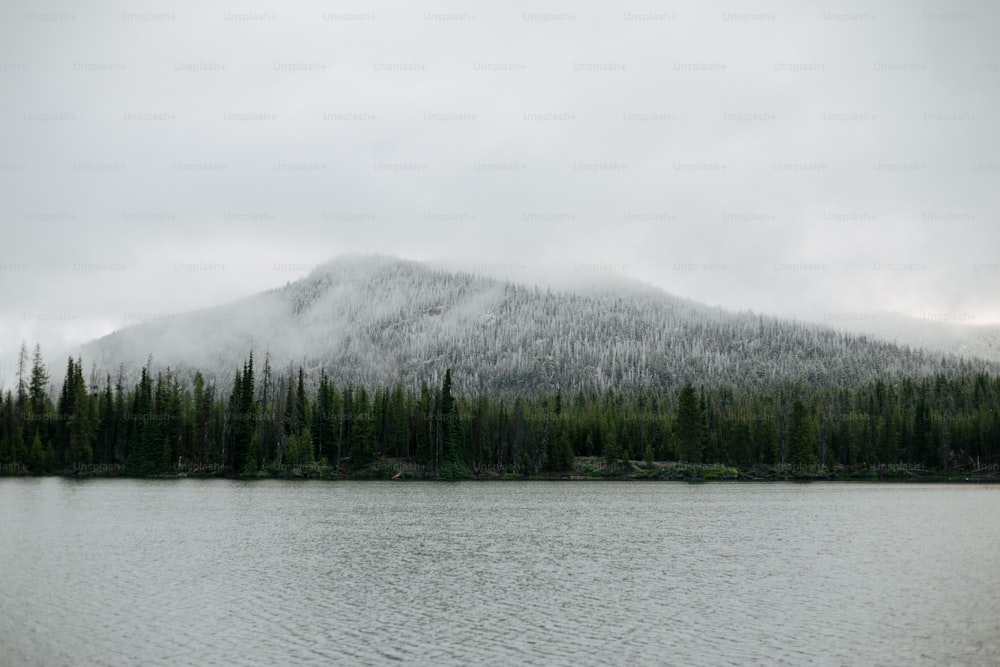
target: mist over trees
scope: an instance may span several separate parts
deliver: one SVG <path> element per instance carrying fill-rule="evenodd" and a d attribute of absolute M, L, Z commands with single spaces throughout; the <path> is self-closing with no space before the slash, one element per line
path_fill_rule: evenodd
<path fill-rule="evenodd" d="M 433 270 L 418 263 L 383 257 L 344 257 L 321 266 L 302 280 L 225 306 L 151 321 L 127 328 L 84 346 L 79 354 L 100 376 L 117 374 L 122 363 L 127 381 L 138 382 L 143 368 L 162 373 L 168 368 L 187 386 L 199 371 L 206 382 L 225 383 L 246 359 L 247 350 L 267 351 L 275 367 L 302 366 L 311 392 L 324 375 L 337 386 L 392 387 L 418 391 L 423 381 L 439 387 L 450 367 L 456 392 L 528 397 L 560 392 L 676 391 L 689 382 L 706 386 L 728 385 L 749 390 L 799 383 L 814 388 L 829 386 L 858 387 L 879 379 L 896 384 L 905 378 L 958 377 L 977 372 L 1000 373 L 998 363 L 925 352 L 819 326 L 746 313 L 732 313 L 694 303 L 641 284 L 620 280 L 615 287 L 584 292 L 553 291 L 467 274 Z M 51 369 L 58 382 L 62 366 Z"/>
<path fill-rule="evenodd" d="M 594 457 L 611 465 L 624 461 L 849 467 L 899 463 L 940 469 L 997 461 L 1000 438 L 1000 372 L 992 362 L 937 355 L 791 321 L 708 308 L 638 284 L 624 283 L 583 293 L 554 292 L 382 257 L 353 257 L 329 262 L 298 282 L 222 307 L 149 322 L 97 340 L 62 364 L 47 368 L 39 348 L 19 350 L 16 385 L 0 402 L 0 470 L 35 472 L 85 470 L 97 465 L 139 476 L 194 468 L 251 476 L 321 464 L 344 474 L 366 475 L 406 461 L 436 477 L 463 478 L 485 466 L 555 474 L 573 469 L 577 457 Z"/>

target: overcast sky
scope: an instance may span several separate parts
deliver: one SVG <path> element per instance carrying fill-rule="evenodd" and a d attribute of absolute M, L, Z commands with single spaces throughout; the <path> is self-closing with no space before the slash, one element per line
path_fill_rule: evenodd
<path fill-rule="evenodd" d="M 0 16 L 0 377 L 9 375 L 22 339 L 49 355 L 151 316 L 218 304 L 296 279 L 316 264 L 344 252 L 379 252 L 419 260 L 449 261 L 519 280 L 542 274 L 621 274 L 657 284 L 670 292 L 726 307 L 833 320 L 881 310 L 962 322 L 1000 323 L 1000 126 L 997 115 L 1000 87 L 999 6 L 996 2 L 602 2 L 491 3 L 175 2 L 5 3 Z"/>

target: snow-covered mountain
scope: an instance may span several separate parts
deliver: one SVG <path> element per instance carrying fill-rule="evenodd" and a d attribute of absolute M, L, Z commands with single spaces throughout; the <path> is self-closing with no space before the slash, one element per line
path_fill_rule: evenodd
<path fill-rule="evenodd" d="M 854 385 L 877 377 L 885 379 L 981 369 L 997 372 L 998 364 L 941 355 L 836 331 L 828 327 L 707 307 L 643 284 L 626 282 L 576 292 L 547 290 L 464 273 L 432 269 L 422 264 L 388 257 L 350 256 L 333 260 L 293 283 L 223 306 L 136 324 L 84 345 L 78 352 L 88 370 L 95 363 L 99 376 L 116 375 L 121 363 L 130 378 L 151 358 L 154 369 L 168 367 L 183 378 L 200 369 L 210 379 L 227 383 L 252 350 L 259 365 L 267 353 L 275 371 L 301 364 L 313 381 L 322 367 L 337 383 L 416 385 L 423 379 L 436 384 L 450 366 L 458 391 L 534 392 L 677 387 L 684 382 L 766 387 L 789 379 L 812 384 Z"/>

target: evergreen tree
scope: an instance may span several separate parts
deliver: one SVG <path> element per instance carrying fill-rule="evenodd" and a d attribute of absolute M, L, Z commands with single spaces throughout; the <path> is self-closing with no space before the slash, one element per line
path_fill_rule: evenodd
<path fill-rule="evenodd" d="M 299 429 L 305 428 L 308 424 L 308 400 L 304 385 L 304 371 L 300 365 L 298 373 L 298 380 L 296 392 L 295 408 L 297 413 L 296 420 Z"/>
<path fill-rule="evenodd" d="M 414 448 L 416 456 L 418 462 L 425 465 L 431 463 L 433 458 L 432 421 L 432 408 L 429 388 L 426 382 L 422 380 L 420 390 L 420 396 L 416 413 L 413 418 L 413 426 L 412 431 L 415 442 Z"/>
<path fill-rule="evenodd" d="M 75 397 L 73 404 L 73 410 L 69 423 L 70 447 L 70 457 L 74 464 L 86 465 L 92 463 L 93 455 L 93 448 L 97 426 L 97 417 L 94 403 L 90 400 L 82 381 L 82 374 L 74 389 Z"/>
<path fill-rule="evenodd" d="M 242 387 L 243 373 L 238 369 L 234 375 L 233 385 L 230 393 L 226 418 L 225 450 L 224 455 L 227 464 L 231 469 L 238 470 L 237 463 L 237 449 L 239 449 L 239 440 L 242 435 L 242 427 L 240 423 L 242 419 L 242 409 L 243 391 Z"/>
<path fill-rule="evenodd" d="M 172 451 L 170 437 L 170 428 L 168 406 L 168 398 L 170 377 L 165 378 L 162 373 L 158 373 L 153 396 L 153 415 L 144 435 L 147 454 L 153 472 L 162 472 L 171 468 L 172 458 Z"/>
<path fill-rule="evenodd" d="M 677 433 L 676 429 L 671 429 L 665 447 L 665 453 L 663 458 L 666 460 L 682 460 L 683 458 L 682 454 L 683 448 L 678 434 Z"/>
<path fill-rule="evenodd" d="M 126 453 L 126 468 L 132 475 L 146 475 L 155 472 L 157 458 L 155 449 L 159 428 L 158 420 L 154 419 L 154 411 L 151 380 L 147 368 L 142 368 L 139 384 L 133 392 L 129 417 L 129 433 L 127 439 L 128 447 Z"/>
<path fill-rule="evenodd" d="M 314 456 L 313 443 L 313 438 L 310 427 L 305 427 L 300 437 L 301 444 L 299 464 L 309 466 L 314 465 L 316 460 Z"/>
<path fill-rule="evenodd" d="M 623 456 L 622 449 L 619 444 L 617 429 L 613 420 L 609 420 L 605 422 L 604 450 L 604 455 L 605 459 L 608 464 L 615 464 L 622 460 Z"/>
<path fill-rule="evenodd" d="M 287 392 L 284 405 L 283 419 L 284 433 L 290 435 L 296 435 L 300 433 L 302 425 L 299 420 L 300 413 L 296 405 L 296 395 L 291 380 L 290 376 L 287 388 Z"/>
<path fill-rule="evenodd" d="M 914 447 L 914 459 L 928 466 L 933 467 L 935 463 L 934 440 L 933 433 L 930 421 L 931 417 L 929 404 L 925 396 L 921 395 L 917 404 L 914 422 L 914 433 L 913 437 Z"/>
<path fill-rule="evenodd" d="M 29 395 L 28 388 L 28 383 L 26 379 L 28 358 L 27 345 L 23 340 L 18 355 L 17 374 L 16 401 L 17 414 L 23 415 Z"/>
<path fill-rule="evenodd" d="M 234 387 L 234 397 L 238 404 L 235 432 L 233 458 L 233 469 L 237 471 L 243 471 L 249 462 L 251 451 L 251 443 L 256 432 L 257 414 L 253 360 L 253 356 L 251 352 L 239 382 Z"/>
<path fill-rule="evenodd" d="M 894 463 L 899 461 L 901 436 L 899 417 L 894 407 L 888 406 L 883 413 L 879 430 L 878 460 L 882 463 Z"/>
<path fill-rule="evenodd" d="M 727 449 L 731 454 L 731 458 L 735 461 L 746 463 L 750 463 L 755 462 L 754 452 L 755 448 L 752 437 L 751 429 L 746 422 L 740 421 L 733 426 L 731 434 L 731 444 Z"/>
<path fill-rule="evenodd" d="M 48 470 L 48 463 L 46 460 L 46 453 L 43 447 L 40 434 L 36 431 L 34 435 L 27 459 L 27 467 L 34 472 L 44 472 Z"/>
<path fill-rule="evenodd" d="M 678 415 L 675 427 L 680 447 L 680 456 L 682 460 L 697 463 L 702 461 L 702 456 L 704 443 L 703 438 L 704 416 L 699 398 L 692 384 L 687 382 L 681 390 L 678 401 Z"/>
<path fill-rule="evenodd" d="M 372 462 L 374 454 L 374 428 L 368 394 L 363 387 L 358 389 L 354 406 L 354 411 L 351 422 L 350 449 L 351 467 L 355 470 L 360 470 Z"/>
<path fill-rule="evenodd" d="M 398 383 L 393 390 L 388 402 L 387 420 L 389 428 L 389 452 L 393 457 L 407 456 L 410 436 L 409 420 L 407 414 L 407 408 L 402 386 Z"/>
<path fill-rule="evenodd" d="M 5 429 L 4 431 L 0 431 L 0 473 L 4 472 L 4 466 L 12 464 L 16 461 L 11 454 L 11 446 L 10 439 Z"/>
<path fill-rule="evenodd" d="M 117 416 L 114 411 L 114 395 L 112 391 L 110 375 L 107 374 L 105 388 L 98 401 L 97 418 L 96 448 L 95 457 L 100 463 L 109 464 L 114 463 L 114 449 L 116 437 L 117 421 Z"/>
<path fill-rule="evenodd" d="M 442 444 L 443 451 L 439 474 L 446 479 L 466 478 L 471 476 L 471 472 L 462 457 L 459 450 L 457 421 L 458 417 L 451 389 L 452 385 L 451 371 L 447 368 L 443 382 L 441 396 Z"/>
<path fill-rule="evenodd" d="M 343 444 L 343 434 L 344 416 L 342 406 L 341 394 L 335 387 L 331 387 L 330 406 L 331 437 L 333 438 L 333 445 L 336 456 L 335 464 L 339 473 Z"/>
<path fill-rule="evenodd" d="M 530 456 L 527 452 L 526 443 L 527 438 L 524 400 L 520 397 L 516 397 L 510 413 L 506 453 L 501 456 L 501 462 L 507 464 L 517 464 L 525 468 L 525 460 L 530 461 Z"/>
<path fill-rule="evenodd" d="M 812 417 L 808 412 L 804 403 L 797 399 L 793 403 L 788 437 L 789 447 L 789 462 L 798 465 L 814 465 L 817 461 L 815 449 L 816 445 L 816 432 Z"/>
<path fill-rule="evenodd" d="M 40 346 L 36 344 L 34 349 L 28 393 L 28 410 L 29 432 L 32 438 L 36 435 L 40 435 L 43 449 L 51 434 L 49 428 L 51 413 L 51 402 L 46 393 L 49 377 L 42 356 Z"/>
<path fill-rule="evenodd" d="M 194 417 L 193 440 L 191 448 L 192 455 L 203 462 L 207 462 L 209 458 L 208 454 L 209 432 L 211 417 L 211 403 L 206 394 L 204 378 L 198 371 L 195 375 L 193 391 Z"/>
<path fill-rule="evenodd" d="M 655 455 L 654 450 L 651 444 L 647 444 L 645 449 L 643 458 L 644 462 L 647 467 L 653 467 L 655 460 Z"/>
<path fill-rule="evenodd" d="M 322 370 L 319 384 L 311 431 L 316 459 L 321 459 L 328 456 L 328 449 L 332 446 L 334 439 L 334 424 L 331 401 L 331 389 L 326 372 Z"/>
<path fill-rule="evenodd" d="M 259 431 L 253 433 L 248 450 L 246 459 L 240 473 L 246 476 L 253 476 L 259 471 L 262 445 L 262 437 Z"/>
<path fill-rule="evenodd" d="M 27 466 L 28 454 L 28 449 L 24 442 L 24 432 L 19 425 L 14 432 L 14 436 L 11 440 L 10 451 L 11 462 L 15 463 L 19 463 L 24 466 Z"/>

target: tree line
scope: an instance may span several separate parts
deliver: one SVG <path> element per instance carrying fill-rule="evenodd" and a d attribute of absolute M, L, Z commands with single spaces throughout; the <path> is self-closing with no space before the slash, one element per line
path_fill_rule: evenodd
<path fill-rule="evenodd" d="M 528 396 L 454 395 L 450 369 L 438 386 L 422 382 L 418 388 L 338 386 L 322 370 L 317 378 L 306 378 L 303 368 L 273 369 L 267 356 L 260 365 L 252 354 L 234 373 L 228 391 L 206 382 L 199 371 L 186 381 L 167 370 L 153 374 L 150 364 L 132 386 L 126 386 L 123 376 L 85 379 L 82 361 L 69 358 L 60 392 L 50 395 L 49 377 L 38 345 L 31 360 L 22 346 L 16 386 L 0 399 L 0 472 L 58 473 L 107 467 L 127 474 L 142 475 L 193 469 L 248 475 L 318 463 L 359 477 L 388 460 L 409 462 L 444 478 L 464 477 L 481 467 L 555 473 L 573 470 L 575 457 L 600 457 L 608 461 L 674 461 L 736 465 L 868 466 L 897 464 L 935 469 L 956 469 L 1000 461 L 1000 379 L 984 373 L 872 382 L 853 388 L 790 382 L 773 389 L 740 389 L 725 385 L 695 387 L 691 382 L 676 391 L 598 391 Z"/>

